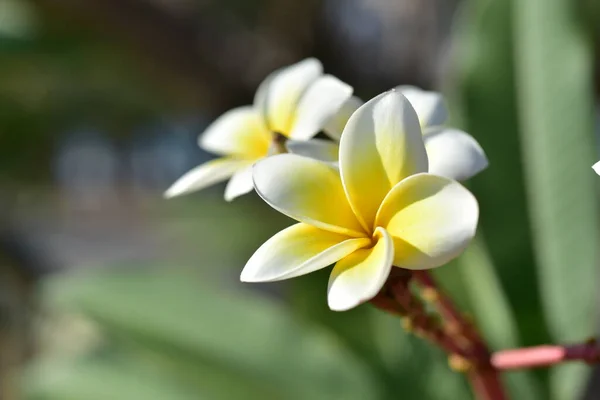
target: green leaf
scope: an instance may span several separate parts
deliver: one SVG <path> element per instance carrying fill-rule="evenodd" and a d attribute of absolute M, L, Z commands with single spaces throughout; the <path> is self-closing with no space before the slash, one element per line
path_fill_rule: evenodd
<path fill-rule="evenodd" d="M 161 362 L 170 364 L 179 371 L 178 376 L 189 383 L 208 371 L 218 371 L 220 376 L 230 376 L 224 382 L 235 381 L 237 385 L 255 385 L 259 392 L 281 393 L 273 398 L 314 399 L 344 398 L 353 399 L 371 398 L 376 390 L 365 369 L 334 335 L 297 322 L 279 305 L 241 287 L 234 291 L 207 285 L 188 274 L 171 269 L 167 271 L 129 270 L 122 269 L 61 279 L 50 286 L 52 296 L 57 304 L 75 309 L 97 321 L 114 340 L 140 352 L 145 348 L 160 356 Z"/>
<path fill-rule="evenodd" d="M 577 14 L 578 3 L 571 0 L 515 0 L 513 4 L 517 75 L 523 155 L 536 254 L 538 259 L 538 276 L 546 319 L 554 340 L 562 342 L 585 340 L 594 333 L 594 314 L 598 274 L 600 237 L 597 225 L 598 217 L 594 182 L 597 178 L 590 169 L 595 160 L 592 134 L 592 69 L 591 50 L 583 34 Z M 576 366 L 552 370 L 552 394 L 555 399 L 571 399 L 582 390 L 589 369 Z"/>
<path fill-rule="evenodd" d="M 491 349 L 496 350 L 520 347 L 522 343 L 519 335 L 515 317 L 498 278 L 489 255 L 481 239 L 477 237 L 464 254 L 457 262 L 462 284 L 462 289 L 469 299 L 469 305 L 474 315 L 477 326 Z M 529 372 L 512 372 L 503 374 L 513 397 L 517 399 L 543 399 L 544 397 L 539 381 Z"/>

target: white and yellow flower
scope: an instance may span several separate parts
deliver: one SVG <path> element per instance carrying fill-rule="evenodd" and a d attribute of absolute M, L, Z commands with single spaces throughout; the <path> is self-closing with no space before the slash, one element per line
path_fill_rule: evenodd
<path fill-rule="evenodd" d="M 332 310 L 348 310 L 372 298 L 380 291 L 394 265 L 409 269 L 426 269 L 441 266 L 460 254 L 474 236 L 478 219 L 478 204 L 473 195 L 456 181 L 428 173 L 428 160 L 417 115 L 410 103 L 399 91 L 390 91 L 376 97 L 359 108 L 350 118 L 343 131 L 339 148 L 339 166 L 294 154 L 275 155 L 259 162 L 254 166 L 253 175 L 256 191 L 271 207 L 300 222 L 275 235 L 259 248 L 247 263 L 240 278 L 247 282 L 277 281 L 309 273 L 335 263 L 328 285 L 328 304 Z"/>
<path fill-rule="evenodd" d="M 352 94 L 352 88 L 331 75 L 324 75 L 321 63 L 317 60 L 311 58 L 276 71 L 269 75 L 258 88 L 253 105 L 236 108 L 227 112 L 214 121 L 199 138 L 199 144 L 204 150 L 223 156 L 192 169 L 173 184 L 165 193 L 165 197 L 172 197 L 198 190 L 231 178 L 225 190 L 225 199 L 229 201 L 252 190 L 252 165 L 258 160 L 270 154 L 278 152 L 276 140 L 279 135 L 296 140 L 307 140 L 323 129 L 326 124 Z"/>
<path fill-rule="evenodd" d="M 447 109 L 441 93 L 425 91 L 412 86 L 399 86 L 396 90 L 400 91 L 410 102 L 418 115 L 429 160 L 429 172 L 438 175 L 458 180 L 466 180 L 480 172 L 488 166 L 488 160 L 482 148 L 472 136 L 460 130 L 443 126 L 448 116 Z M 327 140 L 315 139 L 303 142 L 292 140 L 286 144 L 290 152 L 314 158 L 323 161 L 336 162 L 338 155 L 338 144 L 340 136 L 346 122 L 352 113 L 362 105 L 362 101 L 356 97 L 351 97 L 340 109 L 338 113 L 326 124 L 324 130 L 327 135 L 337 142 L 332 142 Z"/>
<path fill-rule="evenodd" d="M 595 163 L 592 167 L 597 174 L 600 175 L 600 162 Z"/>

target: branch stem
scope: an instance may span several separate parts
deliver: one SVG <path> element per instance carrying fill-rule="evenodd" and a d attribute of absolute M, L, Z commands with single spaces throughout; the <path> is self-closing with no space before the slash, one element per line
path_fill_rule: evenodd
<path fill-rule="evenodd" d="M 587 343 L 568 346 L 552 345 L 544 345 L 525 348 L 506 350 L 495 352 L 491 357 L 491 364 L 496 368 L 500 370 L 507 370 L 544 367 L 570 361 L 583 361 L 589 363 L 595 363 L 600 362 L 600 348 L 593 340 Z"/>

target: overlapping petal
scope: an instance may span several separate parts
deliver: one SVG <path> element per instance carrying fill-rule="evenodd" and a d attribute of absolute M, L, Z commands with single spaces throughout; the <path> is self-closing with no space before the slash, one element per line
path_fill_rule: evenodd
<path fill-rule="evenodd" d="M 272 281 L 291 278 L 309 273 L 328 266 L 347 256 L 357 250 L 370 244 L 370 238 L 354 238 L 323 230 L 304 223 L 298 223 L 278 233 L 262 245 L 248 261 L 241 274 L 241 280 L 247 282 L 257 282 Z"/>
<path fill-rule="evenodd" d="M 424 140 L 429 162 L 429 173 L 442 176 L 460 181 L 468 179 L 485 169 L 488 165 L 488 160 L 483 150 L 477 141 L 473 137 L 462 131 L 457 129 L 438 127 L 427 129 L 424 135 Z"/>
<path fill-rule="evenodd" d="M 270 130 L 286 135 L 290 132 L 295 114 L 295 110 L 299 103 L 301 97 L 307 89 L 318 77 L 322 75 L 323 69 L 321 63 L 312 57 L 290 66 L 282 68 L 270 74 L 259 87 L 255 99 L 255 105 L 260 112 L 264 113 L 265 120 L 267 125 Z"/>
<path fill-rule="evenodd" d="M 248 106 L 233 109 L 223 114 L 212 123 L 199 138 L 199 146 L 208 151 L 223 155 L 234 155 L 240 158 L 256 158 L 264 156 L 267 152 L 268 147 L 271 140 L 271 135 L 264 124 L 260 115 L 254 107 Z"/>
<path fill-rule="evenodd" d="M 310 139 L 312 140 L 303 141 L 287 140 L 286 146 L 289 152 L 303 156 L 326 162 L 338 162 L 339 145 L 336 143 L 328 140 L 318 139 Z"/>
<path fill-rule="evenodd" d="M 227 184 L 225 191 L 224 197 L 226 201 L 231 201 L 237 197 L 252 191 L 254 187 L 253 184 L 253 180 L 252 176 L 253 168 L 252 164 L 236 172 L 232 177 Z"/>
<path fill-rule="evenodd" d="M 428 168 L 427 157 L 417 115 L 407 99 L 397 91 L 390 91 L 376 97 L 358 109 L 350 118 L 344 130 L 340 143 L 339 164 L 344 187 L 351 205 L 366 230 L 372 229 L 374 219 L 380 204 L 392 187 L 406 177 L 419 172 L 426 172 Z"/>
<path fill-rule="evenodd" d="M 460 254 L 474 236 L 478 219 L 478 203 L 470 192 L 456 181 L 430 174 L 418 174 L 405 179 L 394 187 L 382 204 L 377 216 L 376 224 L 386 229 L 394 239 L 395 254 L 394 265 L 409 269 L 425 269 L 441 266 Z"/>
<path fill-rule="evenodd" d="M 342 105 L 336 114 L 328 120 L 323 129 L 326 134 L 333 139 L 339 142 L 344 128 L 351 115 L 361 106 L 365 103 L 362 100 L 355 96 L 351 96 Z"/>
<path fill-rule="evenodd" d="M 448 117 L 448 113 L 443 96 L 439 93 L 431 91 L 425 91 L 419 88 L 412 86 L 398 86 L 397 88 L 403 95 L 407 97 L 418 115 L 420 123 L 422 127 L 428 127 L 441 125 L 445 123 Z"/>
<path fill-rule="evenodd" d="M 308 158 L 292 154 L 280 154 L 261 160 L 254 165 L 253 177 L 256 191 L 269 205 L 292 218 L 329 231 L 356 237 L 360 237 L 365 235 L 345 196 L 338 170 L 332 165 Z"/>
<path fill-rule="evenodd" d="M 374 247 L 359 249 L 337 262 L 330 276 L 328 288 L 328 304 L 331 309 L 337 311 L 344 311 L 352 308 L 374 297 L 380 290 L 384 284 L 391 270 L 394 257 L 394 245 L 391 237 L 383 228 L 377 228 L 376 233 L 377 241 Z"/>
<path fill-rule="evenodd" d="M 592 167 L 597 174 L 600 175 L 600 162 L 597 163 L 592 166 Z"/>
<path fill-rule="evenodd" d="M 312 82 L 301 97 L 296 109 L 289 135 L 291 138 L 299 140 L 307 140 L 323 129 L 327 122 L 333 118 L 347 100 L 351 97 L 353 89 L 349 85 L 330 75 L 325 75 Z"/>
<path fill-rule="evenodd" d="M 225 180 L 232 176 L 236 172 L 242 170 L 253 163 L 247 160 L 242 160 L 230 158 L 219 158 L 203 164 L 189 171 L 180 178 L 165 192 L 164 196 L 170 198 L 188 193 L 205 188 L 212 185 Z"/>

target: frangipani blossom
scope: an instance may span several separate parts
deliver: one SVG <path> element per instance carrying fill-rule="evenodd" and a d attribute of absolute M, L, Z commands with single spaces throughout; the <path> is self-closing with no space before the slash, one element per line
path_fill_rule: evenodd
<path fill-rule="evenodd" d="M 478 142 L 470 135 L 460 130 L 443 126 L 448 116 L 447 110 L 442 95 L 436 92 L 424 91 L 418 88 L 410 86 L 400 86 L 395 89 L 400 91 L 409 101 L 418 115 L 429 160 L 429 172 L 438 175 L 458 180 L 467 180 L 487 167 L 488 163 L 487 157 Z M 287 147 L 290 152 L 314 158 L 322 161 L 337 162 L 337 144 L 324 140 L 315 139 L 301 142 L 292 140 L 287 142 Z M 353 96 L 344 103 L 340 110 L 326 125 L 324 130 L 326 134 L 336 141 L 340 140 L 341 131 L 350 116 L 362 103 L 358 98 Z"/>
<path fill-rule="evenodd" d="M 311 58 L 276 71 L 269 75 L 258 88 L 253 105 L 236 108 L 225 113 L 212 123 L 199 138 L 199 146 L 222 157 L 203 164 L 186 173 L 166 191 L 165 196 L 172 197 L 198 190 L 231 178 L 225 190 L 225 199 L 229 201 L 253 190 L 252 173 L 252 164 L 270 154 L 279 153 L 277 140 L 281 136 L 298 140 L 307 140 L 322 130 L 352 93 L 352 88 L 331 75 L 323 75 L 323 68 L 319 61 Z"/>
<path fill-rule="evenodd" d="M 595 163 L 592 167 L 597 174 L 600 175 L 600 162 Z"/>
<path fill-rule="evenodd" d="M 241 275 L 241 281 L 252 282 L 276 281 L 303 275 L 335 263 L 328 285 L 328 305 L 333 310 L 348 310 L 375 296 L 383 286 L 393 266 L 411 269 L 426 269 L 441 266 L 460 254 L 474 236 L 478 219 L 478 204 L 473 195 L 457 181 L 427 173 L 428 161 L 417 115 L 408 100 L 398 91 L 390 91 L 376 97 L 359 108 L 350 118 L 343 131 L 339 148 L 339 166 L 294 154 L 275 155 L 255 164 L 253 174 L 256 191 L 271 207 L 300 222 L 275 235 L 259 248 L 247 263 Z"/>

